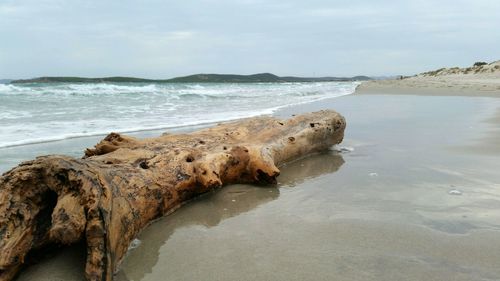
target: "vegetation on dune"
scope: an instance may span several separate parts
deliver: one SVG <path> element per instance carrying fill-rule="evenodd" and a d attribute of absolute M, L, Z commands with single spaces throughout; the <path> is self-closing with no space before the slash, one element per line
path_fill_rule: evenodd
<path fill-rule="evenodd" d="M 420 76 L 429 77 L 433 77 L 446 75 L 463 74 L 467 75 L 469 74 L 492 73 L 496 72 L 500 69 L 500 65 L 498 61 L 490 63 L 482 62 L 475 62 L 472 66 L 464 68 L 455 67 L 449 68 L 441 68 L 436 70 L 425 72 L 418 75 Z"/>

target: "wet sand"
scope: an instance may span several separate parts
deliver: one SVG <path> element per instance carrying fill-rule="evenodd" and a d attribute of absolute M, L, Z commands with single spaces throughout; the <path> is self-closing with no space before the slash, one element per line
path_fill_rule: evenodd
<path fill-rule="evenodd" d="M 128 254 L 116 276 L 117 281 L 205 280 L 500 280 L 500 143 L 496 134 L 500 125 L 500 99 L 456 96 L 370 95 L 355 94 L 280 111 L 275 115 L 284 117 L 303 112 L 329 108 L 336 109 L 346 117 L 348 124 L 344 141 L 339 149 L 301 159 L 283 166 L 278 186 L 261 187 L 246 185 L 233 185 L 204 196 L 148 227 L 138 238 L 142 242 Z M 82 280 L 84 256 L 77 246 L 62 251 L 57 255 L 25 269 L 17 280 Z"/>
<path fill-rule="evenodd" d="M 475 144 L 466 146 L 463 148 L 473 151 L 477 153 L 482 153 L 486 155 L 495 154 L 500 154 L 500 144 L 499 146 L 500 138 L 500 109 L 498 109 L 495 115 L 488 119 L 484 121 L 491 125 L 488 131 L 478 137 Z"/>

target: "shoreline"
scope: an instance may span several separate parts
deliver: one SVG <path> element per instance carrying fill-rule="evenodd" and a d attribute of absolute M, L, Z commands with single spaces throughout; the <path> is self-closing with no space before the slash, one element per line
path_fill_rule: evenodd
<path fill-rule="evenodd" d="M 308 101 L 296 104 L 280 106 L 272 109 L 270 113 L 262 113 L 245 117 L 232 119 L 211 121 L 194 124 L 166 126 L 161 126 L 152 128 L 136 129 L 117 131 L 117 133 L 140 137 L 154 136 L 157 132 L 159 134 L 171 132 L 178 133 L 187 132 L 212 126 L 222 123 L 230 122 L 258 116 L 279 116 L 280 112 L 310 104 L 350 95 L 403 95 L 426 96 L 454 96 L 473 97 L 500 98 L 500 80 L 494 80 L 496 83 L 487 83 L 493 80 L 472 80 L 474 83 L 465 86 L 451 79 L 425 78 L 420 78 L 413 77 L 400 80 L 379 80 L 360 82 L 352 93 L 333 97 L 327 97 L 312 101 Z M 21 147 L 28 147 L 34 145 L 64 142 L 70 140 L 75 140 L 95 139 L 99 140 L 110 133 L 98 132 L 85 135 L 79 135 L 43 140 L 36 140 L 23 143 L 1 146 L 0 150 Z"/>

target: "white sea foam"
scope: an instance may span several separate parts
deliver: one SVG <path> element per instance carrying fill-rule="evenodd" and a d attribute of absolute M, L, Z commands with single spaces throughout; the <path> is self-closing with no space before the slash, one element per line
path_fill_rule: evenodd
<path fill-rule="evenodd" d="M 5 94 L 14 93 L 19 91 L 23 91 L 24 89 L 11 84 L 0 84 L 0 94 Z"/>
<path fill-rule="evenodd" d="M 296 83 L 212 84 L 157 84 L 135 83 L 113 84 L 26 84 L 20 85 L 0 84 L 0 147 L 15 146 L 73 138 L 107 134 L 111 132 L 130 132 L 147 130 L 164 129 L 214 123 L 272 113 L 281 108 L 293 106 L 352 93 L 358 83 L 344 82 L 330 82 L 326 83 Z"/>

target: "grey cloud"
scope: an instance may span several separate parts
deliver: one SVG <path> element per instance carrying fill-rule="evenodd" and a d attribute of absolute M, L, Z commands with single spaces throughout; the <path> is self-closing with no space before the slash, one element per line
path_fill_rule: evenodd
<path fill-rule="evenodd" d="M 280 75 L 358 75 L 410 74 L 443 66 L 468 65 L 477 60 L 500 60 L 498 49 L 500 34 L 497 30 L 500 25 L 500 1 L 479 0 L 475 1 L 456 0 L 432 1 L 319 1 L 235 0 L 157 1 L 115 1 L 1 0 L 0 5 L 0 77 L 24 78 L 45 75 L 67 75 L 90 76 L 124 75 L 161 78 L 200 72 L 239 73 L 273 72 Z"/>

